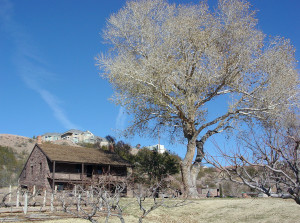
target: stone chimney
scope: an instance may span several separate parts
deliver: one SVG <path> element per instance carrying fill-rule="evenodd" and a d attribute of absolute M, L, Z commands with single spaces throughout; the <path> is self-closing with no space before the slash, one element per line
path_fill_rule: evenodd
<path fill-rule="evenodd" d="M 114 152 L 114 145 L 113 144 L 109 144 L 108 148 L 109 146 L 109 151 L 112 152 Z"/>
<path fill-rule="evenodd" d="M 37 144 L 42 144 L 42 139 L 41 135 L 38 135 L 37 138 Z"/>

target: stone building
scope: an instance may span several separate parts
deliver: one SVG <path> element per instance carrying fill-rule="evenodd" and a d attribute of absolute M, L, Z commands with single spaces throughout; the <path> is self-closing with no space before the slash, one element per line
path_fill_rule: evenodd
<path fill-rule="evenodd" d="M 19 177 L 19 182 L 22 187 L 31 190 L 35 184 L 36 189 L 43 189 L 52 190 L 57 187 L 59 190 L 68 189 L 72 189 L 75 184 L 88 185 L 106 182 L 112 184 L 116 184 L 122 182 L 127 182 L 129 174 L 133 171 L 130 163 L 120 157 L 116 154 L 110 151 L 105 151 L 92 148 L 79 147 L 59 145 L 48 143 L 44 143 L 42 144 L 36 144 L 33 149 Z"/>

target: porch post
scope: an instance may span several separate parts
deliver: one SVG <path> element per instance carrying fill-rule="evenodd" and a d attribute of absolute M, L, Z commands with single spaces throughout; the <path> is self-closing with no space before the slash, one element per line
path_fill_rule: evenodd
<path fill-rule="evenodd" d="M 53 161 L 53 165 L 52 176 L 52 193 L 54 191 L 55 183 L 55 169 L 56 161 Z"/>
<path fill-rule="evenodd" d="M 109 191 L 111 191 L 111 175 L 110 171 L 112 170 L 110 170 L 111 168 L 110 164 L 108 167 L 108 177 L 109 187 Z"/>
<path fill-rule="evenodd" d="M 84 163 L 82 163 L 82 168 L 81 179 L 83 183 L 84 176 L 83 178 L 84 174 Z"/>

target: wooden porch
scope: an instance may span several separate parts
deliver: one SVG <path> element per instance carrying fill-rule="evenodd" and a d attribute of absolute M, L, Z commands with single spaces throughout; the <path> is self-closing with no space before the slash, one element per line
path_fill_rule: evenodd
<path fill-rule="evenodd" d="M 101 166 L 97 164 L 87 164 L 81 163 L 81 164 L 68 163 L 64 163 L 53 161 L 51 170 L 47 177 L 50 181 L 53 190 L 55 187 L 55 183 L 60 183 L 83 184 L 91 184 L 104 183 L 113 184 L 118 182 L 122 182 L 127 183 L 128 179 L 127 178 L 127 170 L 125 166 L 119 166 L 103 165 Z M 63 164 L 69 171 L 63 172 L 61 167 Z M 57 172 L 57 165 L 61 166 L 60 167 Z M 71 168 L 76 166 L 77 169 Z M 80 165 L 80 170 L 78 167 Z"/>

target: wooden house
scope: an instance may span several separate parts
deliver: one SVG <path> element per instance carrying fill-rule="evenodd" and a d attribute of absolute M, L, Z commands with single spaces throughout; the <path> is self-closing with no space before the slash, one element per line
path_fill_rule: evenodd
<path fill-rule="evenodd" d="M 36 189 L 43 189 L 52 190 L 55 188 L 59 189 L 57 190 L 70 189 L 76 184 L 87 185 L 102 183 L 106 181 L 111 184 L 115 184 L 121 182 L 126 182 L 132 170 L 130 163 L 123 159 L 113 152 L 90 148 L 59 145 L 47 143 L 36 144 L 33 149 L 20 175 L 19 180 L 20 185 L 31 190 L 35 184 Z"/>

